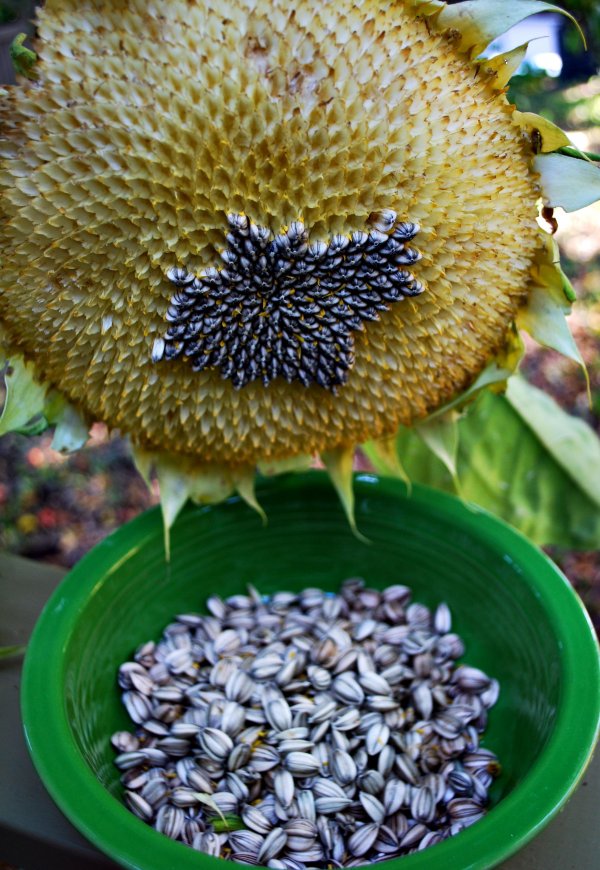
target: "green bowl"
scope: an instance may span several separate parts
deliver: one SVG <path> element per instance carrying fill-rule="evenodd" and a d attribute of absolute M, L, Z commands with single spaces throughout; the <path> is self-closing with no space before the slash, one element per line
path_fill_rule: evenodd
<path fill-rule="evenodd" d="M 438 492 L 415 486 L 409 498 L 402 483 L 367 475 L 355 478 L 357 524 L 370 544 L 352 535 L 329 481 L 319 472 L 268 481 L 258 493 L 270 520 L 264 528 L 258 516 L 236 497 L 217 507 L 189 507 L 172 531 L 172 562 L 165 565 L 161 519 L 158 508 L 143 514 L 98 545 L 72 570 L 49 600 L 30 641 L 24 669 L 23 718 L 32 758 L 48 790 L 68 818 L 90 841 L 125 867 L 152 870 L 218 869 L 223 863 L 164 837 L 133 816 L 120 802 L 121 787 L 108 737 L 116 730 L 130 727 L 116 687 L 116 670 L 142 641 L 158 637 L 175 613 L 200 609 L 209 592 L 225 596 L 242 591 L 250 581 L 263 593 L 314 586 L 334 591 L 345 577 L 360 575 L 377 588 L 400 582 L 413 587 L 415 600 L 433 606 L 445 599 L 453 612 L 453 627 L 467 643 L 466 661 L 500 680 L 501 697 L 491 712 L 485 744 L 500 756 L 504 772 L 492 789 L 492 808 L 485 818 L 457 836 L 420 853 L 384 863 L 383 870 L 490 868 L 510 856 L 540 831 L 572 793 L 590 758 L 598 729 L 600 684 L 597 644 L 586 613 L 570 586 L 553 564 L 521 535 L 488 514 Z"/>

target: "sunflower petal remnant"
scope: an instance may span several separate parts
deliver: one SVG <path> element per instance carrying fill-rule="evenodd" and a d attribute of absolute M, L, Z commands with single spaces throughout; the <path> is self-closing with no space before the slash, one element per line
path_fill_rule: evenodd
<path fill-rule="evenodd" d="M 586 162 L 535 150 L 531 131 L 540 128 L 544 151 L 562 139 L 541 122 L 516 115 L 503 92 L 518 55 L 480 60 L 474 56 L 512 23 L 552 6 L 543 2 L 474 0 L 449 6 L 439 0 L 402 0 L 393 4 L 346 0 L 324 5 L 307 0 L 174 0 L 158 6 L 139 0 L 48 0 L 37 13 L 36 76 L 0 93 L 0 322 L 4 351 L 88 424 L 98 420 L 126 435 L 146 476 L 154 465 L 165 484 L 164 519 L 171 524 L 187 498 L 216 502 L 236 489 L 256 508 L 252 479 L 258 466 L 274 471 L 295 465 L 297 458 L 322 455 L 352 520 L 351 456 L 358 444 L 383 440 L 457 402 L 485 372 L 502 366 L 518 315 L 539 285 L 533 274 L 542 262 L 558 270 L 538 232 L 536 206 L 542 189 L 550 202 L 565 160 L 595 180 Z"/>

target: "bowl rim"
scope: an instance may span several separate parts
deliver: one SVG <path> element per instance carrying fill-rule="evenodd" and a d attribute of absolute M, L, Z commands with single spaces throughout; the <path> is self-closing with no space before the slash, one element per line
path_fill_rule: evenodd
<path fill-rule="evenodd" d="M 521 533 L 483 509 L 428 487 L 415 485 L 408 496 L 405 485 L 397 480 L 364 473 L 355 475 L 356 514 L 360 525 L 360 498 L 376 491 L 384 497 L 412 502 L 478 536 L 499 551 L 509 549 L 511 559 L 523 557 L 535 565 L 535 593 L 552 617 L 562 654 L 561 671 L 570 677 L 563 681 L 559 714 L 543 753 L 520 784 L 473 827 L 437 845 L 434 849 L 381 863 L 382 870 L 398 870 L 393 862 L 401 860 L 406 870 L 445 870 L 449 865 L 457 870 L 486 870 L 507 859 L 527 843 L 557 814 L 576 788 L 588 764 L 598 737 L 600 710 L 600 666 L 598 645 L 589 616 L 571 585 L 550 559 Z M 159 506 L 146 511 L 111 534 L 85 555 L 60 583 L 42 611 L 29 642 L 24 664 L 21 695 L 24 730 L 30 755 L 44 785 L 63 813 L 88 840 L 123 866 L 137 870 L 163 870 L 168 866 L 222 868 L 222 860 L 201 854 L 163 836 L 134 816 L 100 783 L 80 753 L 71 732 L 62 692 L 64 660 L 73 625 L 102 576 L 113 572 L 149 540 L 163 534 Z M 264 496 L 282 491 L 327 490 L 332 486 L 324 473 L 313 471 L 266 480 L 258 487 Z M 230 509 L 242 501 L 237 495 L 217 506 L 187 507 L 183 516 Z M 554 769 L 551 784 L 545 779 L 548 767 Z M 139 853 L 148 856 L 141 865 Z"/>

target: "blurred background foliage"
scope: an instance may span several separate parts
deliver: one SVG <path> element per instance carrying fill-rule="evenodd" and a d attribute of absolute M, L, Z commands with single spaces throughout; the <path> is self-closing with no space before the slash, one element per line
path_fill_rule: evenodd
<path fill-rule="evenodd" d="M 65 457 L 50 449 L 51 433 L 32 438 L 12 434 L 0 439 L 0 549 L 70 567 L 102 537 L 157 501 L 157 490 L 148 491 L 134 469 L 124 442 L 116 435 L 109 437 L 103 425 L 94 425 L 89 446 L 76 455 Z M 600 202 L 572 215 L 556 210 L 560 229 L 557 236 L 561 248 L 564 267 L 579 295 L 569 322 L 588 367 L 592 390 L 592 405 L 588 403 L 584 375 L 574 363 L 529 341 L 522 371 L 532 383 L 550 393 L 564 409 L 585 419 L 600 436 Z M 562 70 L 560 77 L 547 75 L 544 70 L 529 66 L 513 79 L 508 96 L 521 110 L 537 112 L 565 129 L 579 149 L 600 152 L 600 3 L 596 0 L 564 0 L 561 5 L 576 17 L 585 31 L 589 50 L 584 52 L 576 29 L 563 18 L 555 19 Z M 600 554 L 554 548 L 548 550 L 577 588 L 596 623 L 600 627 Z M 2 44 L 2 34 L 18 25 L 20 30 L 28 30 L 34 2 L 0 1 L 0 55 L 7 57 L 8 43 Z M 6 83 L 10 74 L 0 63 L 0 75 Z M 359 459 L 359 467 L 369 467 L 364 457 Z"/>

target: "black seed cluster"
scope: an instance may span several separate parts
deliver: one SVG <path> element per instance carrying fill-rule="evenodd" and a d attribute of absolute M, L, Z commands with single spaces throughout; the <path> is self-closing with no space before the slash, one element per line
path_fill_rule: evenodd
<path fill-rule="evenodd" d="M 154 342 L 153 361 L 186 357 L 194 370 L 216 369 L 238 389 L 259 378 L 265 386 L 278 377 L 308 385 L 315 384 L 333 390 L 346 382 L 354 360 L 354 331 L 363 329 L 365 322 L 378 320 L 382 311 L 401 298 L 421 294 L 425 287 L 404 267 L 421 259 L 418 251 L 407 244 L 418 232 L 418 225 L 407 222 L 396 223 L 396 213 L 387 210 L 373 217 L 370 232 L 354 232 L 351 236 L 335 235 L 327 242 L 309 243 L 308 234 L 300 220 L 292 223 L 287 231 L 273 238 L 269 230 L 249 221 L 245 215 L 229 215 L 228 248 L 222 253 L 223 269 L 210 268 L 197 278 L 180 267 L 169 270 L 168 278 L 176 287 L 166 317 L 170 325 L 165 335 Z"/>

